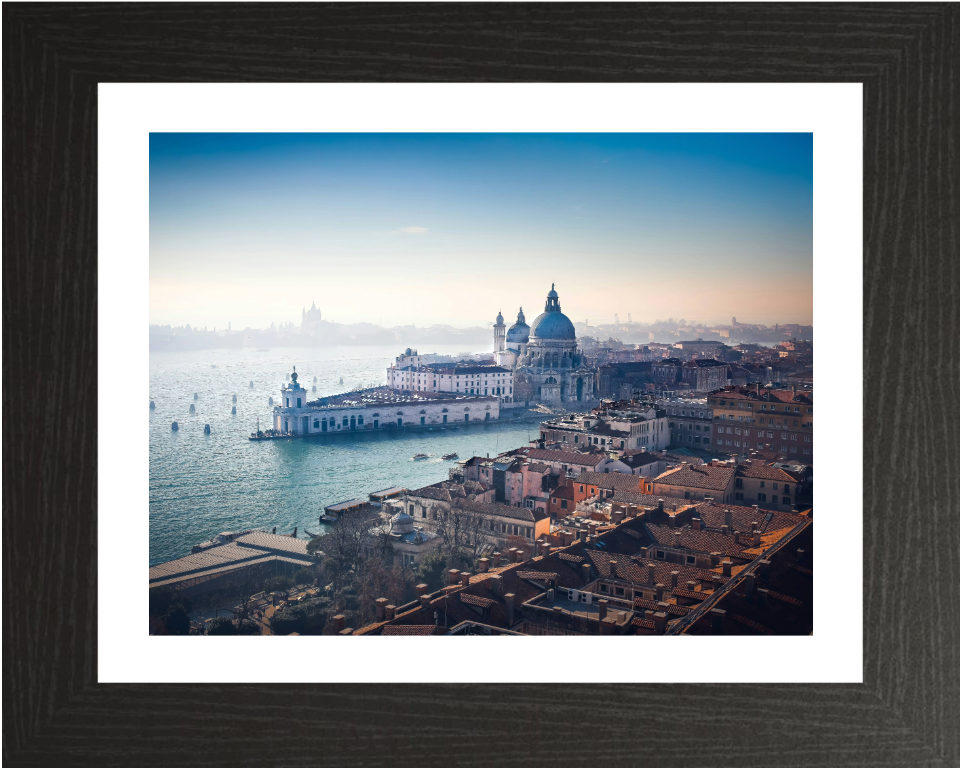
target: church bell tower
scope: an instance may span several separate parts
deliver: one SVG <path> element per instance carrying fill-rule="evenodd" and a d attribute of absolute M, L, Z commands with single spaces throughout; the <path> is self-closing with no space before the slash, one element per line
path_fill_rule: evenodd
<path fill-rule="evenodd" d="M 500 353 L 505 350 L 506 328 L 502 314 L 499 311 L 498 313 L 494 327 L 494 353 Z"/>

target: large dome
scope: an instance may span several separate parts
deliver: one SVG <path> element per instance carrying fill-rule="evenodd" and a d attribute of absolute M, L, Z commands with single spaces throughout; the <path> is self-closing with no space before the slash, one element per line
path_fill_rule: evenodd
<path fill-rule="evenodd" d="M 545 312 L 536 318 L 531 327 L 531 334 L 534 340 L 571 341 L 576 341 L 575 328 L 569 318 L 561 312 L 557 293 L 552 285 L 546 301 Z"/>
<path fill-rule="evenodd" d="M 531 328 L 531 334 L 534 339 L 545 340 L 576 340 L 576 333 L 572 322 L 562 312 L 545 312 L 536 318 Z"/>

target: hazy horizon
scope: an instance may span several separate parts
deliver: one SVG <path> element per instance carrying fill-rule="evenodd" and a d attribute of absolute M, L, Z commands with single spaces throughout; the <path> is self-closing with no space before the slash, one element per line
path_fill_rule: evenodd
<path fill-rule="evenodd" d="M 150 323 L 158 325 L 257 328 L 300 320 L 302 309 L 314 303 L 333 322 L 423 326 L 486 327 L 501 310 L 509 325 L 521 304 L 529 322 L 540 313 L 553 281 L 563 310 L 575 323 L 612 324 L 615 313 L 643 324 L 672 317 L 711 323 L 812 323 L 812 134 L 150 134 Z"/>

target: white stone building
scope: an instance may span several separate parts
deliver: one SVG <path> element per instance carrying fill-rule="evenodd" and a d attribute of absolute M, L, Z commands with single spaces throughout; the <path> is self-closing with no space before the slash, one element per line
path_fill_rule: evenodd
<path fill-rule="evenodd" d="M 273 408 L 273 430 L 285 434 L 307 434 L 433 426 L 445 424 L 495 420 L 500 418 L 500 399 L 496 396 L 473 396 L 454 393 L 399 392 L 383 387 L 355 391 L 308 401 L 308 391 L 300 386 L 294 369 L 290 383 L 281 390 L 280 404 Z"/>
<path fill-rule="evenodd" d="M 512 370 L 496 365 L 435 363 L 424 365 L 416 351 L 408 348 L 387 371 L 387 387 L 403 392 L 428 392 L 478 396 L 497 396 L 501 404 L 513 403 L 514 376 Z"/>

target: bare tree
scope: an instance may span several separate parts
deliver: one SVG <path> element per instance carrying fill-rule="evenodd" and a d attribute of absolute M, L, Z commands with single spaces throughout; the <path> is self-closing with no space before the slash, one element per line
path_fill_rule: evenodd
<path fill-rule="evenodd" d="M 443 538 L 442 550 L 448 555 L 448 559 L 462 563 L 473 563 L 482 551 L 487 541 L 489 529 L 489 520 L 479 512 L 461 507 L 455 503 L 448 507 L 437 510 L 437 534 Z"/>

